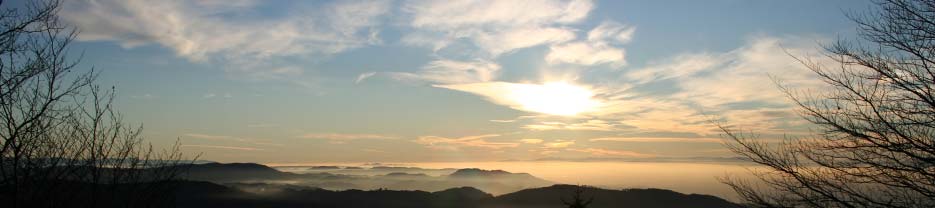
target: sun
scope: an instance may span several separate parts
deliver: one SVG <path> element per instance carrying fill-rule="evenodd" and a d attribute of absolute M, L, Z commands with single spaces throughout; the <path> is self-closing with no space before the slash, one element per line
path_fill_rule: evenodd
<path fill-rule="evenodd" d="M 595 110 L 600 106 L 600 102 L 593 99 L 594 93 L 588 88 L 571 84 L 563 81 L 558 82 L 550 82 L 539 85 L 532 85 L 528 84 L 520 85 L 514 85 L 510 91 L 510 99 L 517 103 L 523 110 L 536 112 L 553 115 L 568 116 L 573 116 L 581 113 Z"/>

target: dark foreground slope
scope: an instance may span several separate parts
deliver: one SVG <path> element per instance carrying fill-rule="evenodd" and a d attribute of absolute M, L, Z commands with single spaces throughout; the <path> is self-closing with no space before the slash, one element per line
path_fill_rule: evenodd
<path fill-rule="evenodd" d="M 408 208 L 427 207 L 493 208 L 498 207 L 562 207 L 561 197 L 569 197 L 578 186 L 556 185 L 548 187 L 525 190 L 495 197 L 491 195 L 470 187 L 455 188 L 436 192 L 414 191 L 380 190 L 363 191 L 359 190 L 333 191 L 321 189 L 301 189 L 285 188 L 262 192 L 250 192 L 206 182 L 180 182 L 179 188 L 175 195 L 178 207 L 337 207 L 348 208 L 365 207 Z M 687 195 L 667 190 L 653 189 L 640 189 L 612 190 L 587 187 L 583 187 L 585 196 L 594 198 L 593 208 L 612 207 L 623 208 L 634 207 L 645 208 L 668 207 L 727 208 L 740 206 L 716 197 L 704 195 Z"/>

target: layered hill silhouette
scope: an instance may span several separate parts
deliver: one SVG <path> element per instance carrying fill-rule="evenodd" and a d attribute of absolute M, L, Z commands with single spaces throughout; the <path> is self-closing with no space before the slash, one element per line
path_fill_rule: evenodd
<path fill-rule="evenodd" d="M 592 208 L 611 207 L 632 207 L 647 208 L 666 207 L 729 208 L 741 206 L 714 196 L 693 194 L 684 194 L 664 189 L 628 189 L 616 190 L 568 185 L 557 185 L 524 173 L 512 173 L 500 170 L 458 169 L 446 175 L 434 176 L 418 173 L 397 172 L 383 175 L 367 176 L 320 173 L 301 173 L 284 172 L 264 165 L 248 163 L 208 163 L 187 165 L 182 180 L 143 184 L 97 184 L 77 181 L 64 181 L 55 189 L 67 193 L 77 193 L 57 197 L 68 197 L 58 201 L 95 199 L 95 207 L 122 207 L 132 200 L 139 198 L 139 187 L 147 187 L 152 190 L 160 189 L 155 195 L 143 197 L 168 199 L 156 201 L 152 206 L 199 207 L 327 207 L 354 208 L 363 207 L 386 208 L 432 208 L 436 207 L 483 208 L 563 207 L 562 200 L 570 198 L 577 190 L 582 190 L 584 197 L 593 198 Z M 335 189 L 314 185 L 339 186 L 369 186 L 378 188 L 355 188 Z M 111 191 L 97 195 L 87 195 L 87 190 Z M 3 190 L 10 187 L 0 187 L 0 200 L 7 196 Z M 486 190 L 504 191 L 501 195 Z"/>
<path fill-rule="evenodd" d="M 413 171 L 421 171 L 422 169 L 411 167 L 391 167 L 381 166 L 370 168 L 380 172 L 394 171 L 386 174 L 369 176 L 365 175 L 357 175 L 335 174 L 326 172 L 300 173 L 284 172 L 264 165 L 249 163 L 208 163 L 189 165 L 187 174 L 182 175 L 184 179 L 200 181 L 206 181 L 220 184 L 239 183 L 259 183 L 275 185 L 280 184 L 287 184 L 308 187 L 314 187 L 335 190 L 357 189 L 366 190 L 378 189 L 439 191 L 454 187 L 474 187 L 493 194 L 503 194 L 529 188 L 548 186 L 555 183 L 524 173 L 512 173 L 500 170 L 459 169 L 448 175 L 432 176 L 421 173 L 409 173 Z M 321 170 L 327 168 L 313 167 L 312 169 Z M 326 167 L 330 169 L 336 168 Z"/>
<path fill-rule="evenodd" d="M 560 185 L 524 190 L 499 196 L 494 196 L 477 189 L 469 187 L 453 188 L 435 192 L 417 191 L 385 190 L 381 189 L 368 191 L 356 190 L 334 191 L 314 188 L 304 189 L 283 188 L 272 192 L 249 192 L 230 187 L 207 182 L 179 182 L 175 200 L 178 207 L 337 207 L 347 208 L 368 207 L 397 208 L 431 208 L 440 207 L 473 208 L 526 207 L 557 208 L 562 207 L 561 198 L 566 198 L 577 189 L 584 189 L 583 196 L 595 198 L 591 207 L 596 208 L 612 207 L 619 208 L 662 208 L 667 207 L 730 208 L 741 206 L 713 196 L 691 194 L 687 195 L 667 190 L 655 189 L 636 189 L 614 190 L 568 185 Z"/>

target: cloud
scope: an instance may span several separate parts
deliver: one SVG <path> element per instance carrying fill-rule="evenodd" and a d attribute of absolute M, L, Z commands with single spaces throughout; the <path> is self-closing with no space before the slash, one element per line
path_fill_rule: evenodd
<path fill-rule="evenodd" d="M 569 41 L 575 39 L 575 34 L 571 29 L 563 28 L 552 28 L 530 27 L 528 28 L 516 28 L 494 33 L 486 33 L 478 34 L 475 40 L 480 48 L 484 49 L 490 53 L 496 55 L 512 51 L 518 49 L 530 47 L 546 43 L 560 43 Z"/>
<path fill-rule="evenodd" d="M 188 138 L 192 138 L 206 140 L 212 140 L 218 142 L 233 142 L 237 143 L 246 144 L 266 146 L 283 146 L 280 144 L 271 142 L 263 139 L 247 138 L 238 137 L 225 135 L 216 135 L 197 133 L 187 133 L 182 136 Z"/>
<path fill-rule="evenodd" d="M 655 155 L 649 154 L 640 153 L 631 151 L 611 150 L 599 148 L 587 148 L 585 149 L 568 149 L 571 151 L 581 152 L 584 153 L 588 153 L 592 155 L 603 156 L 615 156 L 636 157 L 644 158 L 651 157 L 655 157 Z"/>
<path fill-rule="evenodd" d="M 528 144 L 538 144 L 543 142 L 543 140 L 541 139 L 521 139 L 520 142 Z"/>
<path fill-rule="evenodd" d="M 299 138 L 314 139 L 342 140 L 377 140 L 396 139 L 396 137 L 384 135 L 374 134 L 352 134 L 330 133 L 310 133 L 299 136 Z"/>
<path fill-rule="evenodd" d="M 188 133 L 183 135 L 186 137 L 196 138 L 200 139 L 219 140 L 224 140 L 233 139 L 235 138 L 231 136 L 219 135 L 212 135 L 204 134 L 192 133 Z"/>
<path fill-rule="evenodd" d="M 562 122 L 546 121 L 533 124 L 527 124 L 522 127 L 526 129 L 543 131 L 546 130 L 577 130 L 600 131 L 616 131 L 621 130 L 621 128 L 627 126 L 620 123 L 612 122 L 601 120 L 592 119 L 581 122 L 569 123 Z"/>
<path fill-rule="evenodd" d="M 486 140 L 486 138 L 498 137 L 502 135 L 496 134 L 487 134 L 485 135 L 469 136 L 457 138 L 449 138 L 434 136 L 421 136 L 413 142 L 435 148 L 454 150 L 459 150 L 465 147 L 488 149 L 498 149 L 516 147 L 520 144 L 519 143 L 509 142 L 491 142 Z"/>
<path fill-rule="evenodd" d="M 355 84 L 358 84 L 367 79 L 370 77 L 374 76 L 377 73 L 375 72 L 369 72 L 365 73 L 359 74 L 355 80 Z"/>
<path fill-rule="evenodd" d="M 389 12 L 389 1 L 343 1 L 322 5 L 290 5 L 287 11 L 275 14 L 266 14 L 261 8 L 268 2 L 256 1 L 242 1 L 219 3 L 212 1 L 82 0 L 66 1 L 61 13 L 62 19 L 82 29 L 78 39 L 84 41 L 106 41 L 115 42 L 126 48 L 154 44 L 170 49 L 177 55 L 195 61 L 208 61 L 215 60 L 219 63 L 228 63 L 227 70 L 244 72 L 259 76 L 295 75 L 299 69 L 286 67 L 272 62 L 270 58 L 289 56 L 330 55 L 356 48 L 380 43 L 377 27 L 381 22 L 381 17 Z"/>
<path fill-rule="evenodd" d="M 426 81 L 434 83 L 447 84 L 473 83 L 490 81 L 496 78 L 501 68 L 499 65 L 490 61 L 478 59 L 473 61 L 462 61 L 442 59 L 433 61 L 427 64 L 417 73 L 403 73 L 401 72 L 389 74 L 394 78 L 398 80 L 415 81 Z"/>
<path fill-rule="evenodd" d="M 231 150 L 254 151 L 261 151 L 265 149 L 263 149 L 247 147 L 224 146 L 208 145 L 181 145 L 179 146 L 184 148 L 188 147 L 203 148 L 222 149 Z"/>
<path fill-rule="evenodd" d="M 595 111 L 602 106 L 602 102 L 594 99 L 594 95 L 587 87 L 561 82 L 538 84 L 531 84 L 500 82 L 481 82 L 477 83 L 442 85 L 434 85 L 437 87 L 472 93 L 485 97 L 493 103 L 508 106 L 514 109 L 525 111 L 556 115 L 572 116 L 581 113 L 585 113 Z"/>
<path fill-rule="evenodd" d="M 558 43 L 568 41 L 574 38 L 573 30 L 561 26 L 578 22 L 584 19 L 593 8 L 593 3 L 588 0 L 573 0 L 569 1 L 555 0 L 507 1 L 454 0 L 456 1 L 409 1 L 405 3 L 404 10 L 410 17 L 409 26 L 417 30 L 404 36 L 404 42 L 414 45 L 428 46 L 436 50 L 446 47 L 456 40 L 464 38 L 469 40 L 489 55 L 496 56 L 518 49 L 549 43 Z"/>
<path fill-rule="evenodd" d="M 743 46 L 724 52 L 709 52 L 686 53 L 667 58 L 651 61 L 646 66 L 627 70 L 619 80 L 594 86 L 596 98 L 603 101 L 605 107 L 601 109 L 602 120 L 617 121 L 633 131 L 644 132 L 689 132 L 701 135 L 713 135 L 721 132 L 712 126 L 711 120 L 720 120 L 730 124 L 744 126 L 745 129 L 762 133 L 805 133 L 808 124 L 795 115 L 794 107 L 774 83 L 770 76 L 778 78 L 785 83 L 800 89 L 806 88 L 821 91 L 825 86 L 813 73 L 795 60 L 790 54 L 822 63 L 831 63 L 826 58 L 821 56 L 820 49 L 814 44 L 816 39 L 791 36 L 782 38 L 760 36 L 749 39 Z M 553 126 L 532 124 L 541 129 L 557 129 Z"/>
<path fill-rule="evenodd" d="M 604 137 L 591 139 L 588 141 L 605 141 L 628 142 L 639 142 L 643 143 L 666 142 L 692 143 L 722 143 L 725 141 L 720 138 L 687 138 L 665 137 Z"/>
<path fill-rule="evenodd" d="M 559 140 L 559 141 L 544 143 L 543 146 L 547 148 L 565 148 L 567 147 L 575 144 L 575 141 L 565 141 Z"/>
<path fill-rule="evenodd" d="M 565 63 L 589 66 L 603 64 L 609 64 L 614 67 L 621 67 L 626 65 L 625 56 L 625 50 L 618 46 L 628 42 L 632 39 L 636 27 L 627 27 L 619 23 L 611 21 L 606 21 L 589 31 L 586 40 L 551 45 L 549 52 L 544 59 L 550 64 L 560 64 Z"/>
<path fill-rule="evenodd" d="M 614 21 L 605 21 L 587 33 L 587 41 L 598 42 L 610 41 L 618 43 L 627 43 L 631 41 L 633 36 L 635 32 L 635 27 L 629 27 Z"/>
<path fill-rule="evenodd" d="M 623 49 L 615 48 L 606 44 L 598 43 L 576 42 L 550 46 L 550 52 L 546 55 L 545 60 L 551 64 L 568 63 L 582 65 L 595 65 L 609 63 L 617 67 L 622 66 L 626 64 L 624 57 L 625 53 Z"/>

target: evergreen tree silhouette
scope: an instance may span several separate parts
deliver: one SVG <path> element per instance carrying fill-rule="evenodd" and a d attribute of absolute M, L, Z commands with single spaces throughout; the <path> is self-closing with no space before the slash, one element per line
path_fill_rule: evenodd
<path fill-rule="evenodd" d="M 579 186 L 574 190 L 571 201 L 567 201 L 563 198 L 561 198 L 561 201 L 569 208 L 585 208 L 590 204 L 593 202 L 593 196 L 585 200 L 583 196 L 582 195 L 584 191 L 582 187 L 580 186 Z"/>

